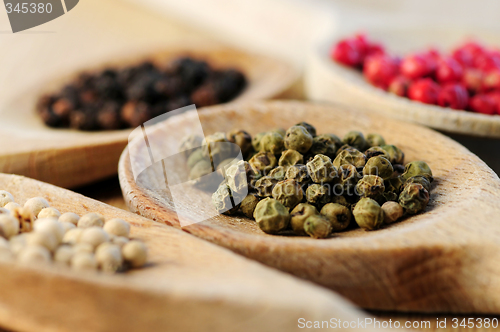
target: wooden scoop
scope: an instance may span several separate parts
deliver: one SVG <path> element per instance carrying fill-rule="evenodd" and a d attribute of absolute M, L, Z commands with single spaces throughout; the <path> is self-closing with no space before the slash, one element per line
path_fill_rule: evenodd
<path fill-rule="evenodd" d="M 329 321 L 334 318 L 344 321 L 363 321 L 367 316 L 332 292 L 266 267 L 183 232 L 54 186 L 19 176 L 0 174 L 0 189 L 10 191 L 19 203 L 23 204 L 27 199 L 37 196 L 45 197 L 52 206 L 63 212 L 75 212 L 81 215 L 90 212 L 98 212 L 109 218 L 123 218 L 131 223 L 131 237 L 145 242 L 149 251 L 149 263 L 144 268 L 111 275 L 100 272 L 75 272 L 64 266 L 25 266 L 12 262 L 0 261 L 0 325 L 5 328 L 26 331 L 228 331 L 299 331 L 299 318 L 309 321 Z"/>
<path fill-rule="evenodd" d="M 334 133 L 341 136 L 350 130 L 382 134 L 388 143 L 397 145 L 405 152 L 406 161 L 423 160 L 429 164 L 435 177 L 430 203 L 425 212 L 379 230 L 370 232 L 359 229 L 338 233 L 325 241 L 306 237 L 266 235 L 260 230 L 254 221 L 241 217 L 220 215 L 204 222 L 186 226 L 183 230 L 268 265 L 333 289 L 363 307 L 373 309 L 428 312 L 481 313 L 500 313 L 500 269 L 498 249 L 500 242 L 500 182 L 498 177 L 478 158 L 456 142 L 430 129 L 357 110 L 309 103 L 274 101 L 212 107 L 199 112 L 205 134 L 242 128 L 253 134 L 278 127 L 286 128 L 301 121 L 306 121 L 317 127 L 318 133 Z M 148 189 L 165 180 L 162 172 L 157 172 L 153 167 L 142 173 L 137 184 L 132 175 L 129 151 L 125 150 L 120 161 L 119 170 L 120 181 L 125 199 L 131 210 L 151 219 L 176 227 L 180 227 L 169 192 Z M 168 132 L 180 137 L 192 132 L 197 119 L 195 113 L 186 113 L 158 124 L 148 132 L 149 140 L 160 140 Z M 194 219 L 207 212 L 202 209 L 210 203 L 210 194 L 192 188 L 191 199 L 176 204 L 185 213 L 191 211 Z M 170 142 L 162 139 L 164 151 L 174 153 L 179 149 Z M 147 160 L 134 159 L 139 166 Z"/>
<path fill-rule="evenodd" d="M 0 111 L 2 119 L 0 126 L 0 172 L 19 174 L 64 187 L 74 187 L 85 184 L 116 174 L 116 166 L 120 155 L 127 143 L 131 130 L 88 132 L 66 129 L 56 129 L 45 126 L 34 110 L 38 98 L 42 93 L 58 91 L 62 86 L 74 78 L 74 74 L 32 88 L 10 101 L 2 104 Z M 281 95 L 297 81 L 298 73 L 294 68 L 287 64 L 269 57 L 251 54 L 211 44 L 193 45 L 188 44 L 153 54 L 144 54 L 135 56 L 129 59 L 113 60 L 89 71 L 96 71 L 108 66 L 119 67 L 150 59 L 163 66 L 178 57 L 186 55 L 206 60 L 215 68 L 236 68 L 245 73 L 249 83 L 246 89 L 235 101 L 273 98 Z"/>

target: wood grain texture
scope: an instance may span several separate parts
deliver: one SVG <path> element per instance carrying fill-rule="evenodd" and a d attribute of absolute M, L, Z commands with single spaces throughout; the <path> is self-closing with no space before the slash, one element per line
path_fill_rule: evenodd
<path fill-rule="evenodd" d="M 228 248 L 245 256 L 333 289 L 362 307 L 383 310 L 467 313 L 500 313 L 498 250 L 500 227 L 498 223 L 500 182 L 496 174 L 474 155 L 454 141 L 429 129 L 353 109 L 300 102 L 276 102 L 250 103 L 209 108 L 199 113 L 206 133 L 242 128 L 253 134 L 276 127 L 287 127 L 305 119 L 316 126 L 319 133 L 332 132 L 341 136 L 350 130 L 381 133 L 389 143 L 397 145 L 405 152 L 407 161 L 424 160 L 430 165 L 435 176 L 431 200 L 426 212 L 372 233 L 358 230 L 339 233 L 327 240 L 267 235 L 261 232 L 253 221 L 240 217 L 221 216 L 182 228 L 187 232 Z M 168 191 L 154 190 L 156 184 L 164 181 L 163 173 L 152 167 L 141 175 L 136 183 L 132 177 L 129 153 L 126 149 L 119 164 L 119 177 L 126 203 L 131 210 L 151 219 L 180 228 Z M 189 133 L 195 120 L 195 113 L 187 113 L 158 124 L 149 135 L 150 139 L 165 137 L 165 132 L 174 133 L 179 137 Z M 176 205 L 184 212 L 202 214 L 210 208 L 210 195 L 193 189 L 191 196 L 196 198 Z M 165 151 L 176 152 L 178 147 L 163 139 Z"/>
<path fill-rule="evenodd" d="M 108 275 L 101 273 L 75 273 L 66 268 L 53 266 L 27 267 L 0 260 L 0 326 L 21 331 L 240 331 L 296 331 L 299 317 L 309 320 L 329 320 L 333 318 L 358 320 L 367 316 L 330 291 L 299 280 L 244 258 L 227 250 L 197 238 L 186 233 L 57 187 L 19 176 L 0 174 L 0 188 L 10 191 L 21 205 L 29 198 L 40 195 L 62 212 L 75 212 L 81 215 L 91 211 L 102 213 L 107 218 L 119 217 L 131 222 L 131 237 L 144 241 L 149 249 L 149 263 L 145 268 L 115 275 Z"/>
<path fill-rule="evenodd" d="M 479 137 L 500 138 L 500 115 L 491 116 L 472 112 L 459 111 L 413 101 L 407 98 L 399 97 L 377 88 L 366 82 L 360 72 L 336 63 L 329 56 L 329 49 L 334 42 L 354 31 L 338 30 L 335 35 L 328 38 L 311 50 L 305 72 L 305 82 L 306 94 L 308 98 L 317 101 L 326 101 L 376 112 L 402 120 L 410 121 L 448 132 L 453 133 Z M 472 35 L 491 45 L 499 45 L 498 29 L 484 30 L 478 30 L 471 27 L 444 26 L 440 24 L 429 24 L 424 27 L 420 24 L 410 25 L 401 25 L 397 29 L 393 26 L 387 27 L 378 21 L 379 25 L 371 26 L 368 32 L 371 37 L 388 45 L 389 51 L 402 55 L 432 46 L 437 45 L 444 51 L 450 51 L 451 48 Z"/>

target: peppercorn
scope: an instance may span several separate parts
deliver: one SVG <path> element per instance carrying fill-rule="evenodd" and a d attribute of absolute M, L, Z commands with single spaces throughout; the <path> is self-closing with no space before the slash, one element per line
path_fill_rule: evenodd
<path fill-rule="evenodd" d="M 368 146 L 367 142 L 364 136 L 361 132 L 357 131 L 349 131 L 343 138 L 343 143 L 355 148 L 360 151 L 364 151 Z"/>
<path fill-rule="evenodd" d="M 189 175 L 189 179 L 191 180 L 195 180 L 212 173 L 213 171 L 212 165 L 208 159 L 204 159 L 195 164 L 195 166 L 190 170 Z"/>
<path fill-rule="evenodd" d="M 64 233 L 68 232 L 71 229 L 73 229 L 77 227 L 73 224 L 69 222 L 61 222 L 61 224 L 64 230 Z"/>
<path fill-rule="evenodd" d="M 83 228 L 74 228 L 76 229 L 72 229 L 66 232 L 63 237 L 62 243 L 71 244 L 77 244 L 84 230 Z"/>
<path fill-rule="evenodd" d="M 403 164 L 404 162 L 404 154 L 401 149 L 393 145 L 384 145 L 380 147 L 385 150 L 388 154 L 389 158 L 388 158 L 392 165 L 397 164 Z"/>
<path fill-rule="evenodd" d="M 2 208 L 10 211 L 12 211 L 17 208 L 20 208 L 21 206 L 21 205 L 15 202 L 10 202 L 8 203 Z"/>
<path fill-rule="evenodd" d="M 85 215 L 80 218 L 78 222 L 77 226 L 81 228 L 86 228 L 95 226 L 99 227 L 103 227 L 104 223 L 104 217 L 101 215 L 97 213 L 92 212 Z"/>
<path fill-rule="evenodd" d="M 412 177 L 417 176 L 419 175 L 424 176 L 430 181 L 428 182 L 432 182 L 433 180 L 432 172 L 428 164 L 423 161 L 414 161 L 407 164 L 406 164 L 404 173 L 402 176 L 403 181 L 407 180 Z"/>
<path fill-rule="evenodd" d="M 264 176 L 256 181 L 254 187 L 257 192 L 258 196 L 263 197 L 268 197 L 272 195 L 272 191 L 274 187 L 278 182 L 278 180 L 277 180 L 272 177 L 268 176 Z"/>
<path fill-rule="evenodd" d="M 399 194 L 403 188 L 402 189 L 404 182 L 401 177 L 402 176 L 397 176 L 385 181 L 384 184 L 386 191 L 393 192 L 399 195 Z"/>
<path fill-rule="evenodd" d="M 327 136 L 335 143 L 336 149 L 337 150 L 342 146 L 344 145 L 341 139 L 337 136 L 333 134 L 323 134 Z"/>
<path fill-rule="evenodd" d="M 324 155 L 316 155 L 313 160 L 307 163 L 306 166 L 310 176 L 313 182 L 318 183 L 323 183 L 332 182 L 337 176 L 337 169 L 333 165 L 330 158 Z"/>
<path fill-rule="evenodd" d="M 255 209 L 254 214 L 254 218 L 262 231 L 269 234 L 274 234 L 286 229 L 290 221 L 290 215 L 287 209 L 283 204 L 276 200 L 271 198 L 265 198 L 258 203 Z"/>
<path fill-rule="evenodd" d="M 366 175 L 356 184 L 356 191 L 359 195 L 363 197 L 367 197 L 375 199 L 379 197 L 383 193 L 385 189 L 384 181 L 381 177 L 374 175 Z"/>
<path fill-rule="evenodd" d="M 202 146 L 203 156 L 209 157 L 213 164 L 215 165 L 219 164 L 222 160 L 232 157 L 236 157 L 233 148 L 233 144 L 229 143 L 225 133 L 221 132 L 217 132 L 213 134 L 206 136 L 203 141 Z"/>
<path fill-rule="evenodd" d="M 359 167 L 364 167 L 364 166 L 366 162 L 366 156 L 358 150 L 353 148 L 347 148 L 338 153 L 334 161 L 333 160 L 333 165 L 338 168 L 343 165 L 350 164 L 358 168 Z"/>
<path fill-rule="evenodd" d="M 130 224 L 123 220 L 124 219 L 116 218 L 112 218 L 114 219 L 107 220 L 104 225 L 102 229 L 111 235 L 126 237 L 129 237 L 130 229 Z"/>
<path fill-rule="evenodd" d="M 253 217 L 253 214 L 257 205 L 259 201 L 258 197 L 252 194 L 250 194 L 245 197 L 242 201 L 240 207 L 242 212 L 246 217 L 251 218 Z"/>
<path fill-rule="evenodd" d="M 226 175 L 225 177 L 228 185 L 232 191 L 241 194 L 245 195 L 248 191 L 248 185 L 250 176 L 253 171 L 248 163 L 244 161 L 240 161 L 235 164 L 229 167 L 226 171 Z"/>
<path fill-rule="evenodd" d="M 373 133 L 367 134 L 366 141 L 369 147 L 373 147 L 386 145 L 385 139 L 379 134 Z"/>
<path fill-rule="evenodd" d="M 316 214 L 318 215 L 313 215 L 308 217 L 304 223 L 304 231 L 310 236 L 316 239 L 327 238 L 331 234 L 332 228 L 330 221 L 322 215 Z"/>
<path fill-rule="evenodd" d="M 49 207 L 49 204 L 44 198 L 40 197 L 35 197 L 30 199 L 24 204 L 24 208 L 27 208 L 35 217 L 39 214 L 42 209 Z"/>
<path fill-rule="evenodd" d="M 252 145 L 252 137 L 246 131 L 240 130 L 233 130 L 227 134 L 228 140 L 230 142 L 235 144 L 239 146 L 242 153 L 242 156 L 245 157 L 251 152 L 253 148 Z"/>
<path fill-rule="evenodd" d="M 252 138 L 252 146 L 255 151 L 260 152 L 261 150 L 261 142 L 262 138 L 266 135 L 266 132 L 262 132 L 257 134 Z"/>
<path fill-rule="evenodd" d="M 363 169 L 363 175 L 379 175 L 382 179 L 386 180 L 392 177 L 394 170 L 391 163 L 385 158 L 381 156 L 378 156 L 368 159 L 364 168 Z"/>
<path fill-rule="evenodd" d="M 32 230 L 33 225 L 35 218 L 29 209 L 22 207 L 18 206 L 20 207 L 14 207 L 10 212 L 11 215 L 18 220 L 20 227 L 20 231 L 23 232 L 28 232 Z M 7 205 L 10 204 L 9 202 Z"/>
<path fill-rule="evenodd" d="M 278 182 L 274 187 L 272 191 L 272 195 L 274 199 L 281 203 L 287 208 L 291 210 L 299 203 L 302 201 L 303 195 L 302 190 L 298 184 L 295 180 L 291 179 L 292 180 L 286 180 Z"/>
<path fill-rule="evenodd" d="M 249 161 L 249 163 L 252 167 L 254 169 L 258 172 L 263 173 L 261 174 L 266 174 L 275 167 L 276 167 L 277 163 L 277 160 L 273 153 L 267 152 L 265 152 L 261 151 L 252 157 Z"/>
<path fill-rule="evenodd" d="M 412 183 L 416 183 L 420 184 L 429 192 L 430 192 L 431 186 L 429 179 L 426 176 L 422 175 L 418 175 L 408 178 L 401 186 L 403 187 L 407 185 Z"/>
<path fill-rule="evenodd" d="M 284 143 L 286 149 L 292 149 L 297 151 L 303 154 L 307 152 L 311 147 L 313 143 L 313 139 L 312 135 L 308 132 L 306 128 L 302 126 L 293 126 L 288 129 L 285 136 Z"/>
<path fill-rule="evenodd" d="M 294 126 L 301 126 L 305 128 L 313 138 L 314 137 L 317 135 L 316 128 L 310 124 L 305 122 L 302 122 L 298 123 Z"/>
<path fill-rule="evenodd" d="M 320 214 L 326 218 L 330 221 L 333 232 L 345 230 L 348 227 L 351 220 L 352 215 L 350 209 L 343 205 L 335 203 L 329 203 L 324 205 L 320 212 Z"/>
<path fill-rule="evenodd" d="M 35 264 L 46 263 L 50 262 L 51 255 L 49 251 L 45 247 L 36 245 L 29 245 L 22 249 L 19 253 L 17 257 L 18 262 L 22 264 L 28 264 L 30 265 Z"/>
<path fill-rule="evenodd" d="M 286 168 L 282 166 L 277 166 L 277 167 L 270 171 L 268 176 L 278 181 L 282 181 L 285 180 Z"/>
<path fill-rule="evenodd" d="M 223 182 L 218 188 L 216 192 L 213 193 L 212 197 L 212 201 L 217 211 L 220 213 L 231 215 L 237 212 L 239 206 L 236 203 L 233 194 L 234 194 L 229 186 L 226 182 Z"/>
<path fill-rule="evenodd" d="M 70 264 L 71 264 L 71 268 L 76 271 L 92 271 L 97 270 L 98 265 L 96 260 L 93 254 L 92 253 L 82 252 L 76 252 L 71 259 Z"/>
<path fill-rule="evenodd" d="M 375 147 L 371 147 L 365 151 L 365 155 L 367 159 L 378 156 L 381 156 L 389 160 L 390 158 L 389 154 L 383 149 L 379 146 L 373 146 Z"/>
<path fill-rule="evenodd" d="M 340 182 L 345 193 L 350 194 L 354 193 L 354 188 L 355 190 L 356 185 L 362 177 L 358 172 L 355 166 L 354 166 L 350 164 L 346 164 L 344 165 L 343 165 L 339 168 Z"/>
<path fill-rule="evenodd" d="M 331 198 L 331 203 L 334 203 L 342 205 L 350 209 L 351 209 L 352 204 L 348 202 L 346 198 L 344 196 L 338 195 L 332 195 Z"/>
<path fill-rule="evenodd" d="M 365 197 L 360 199 L 356 205 L 353 210 L 353 215 L 356 222 L 360 227 L 366 230 L 374 230 L 380 228 L 383 223 L 384 219 L 383 211 L 378 203 L 374 200 L 367 197 Z"/>
<path fill-rule="evenodd" d="M 123 260 L 121 250 L 119 246 L 109 243 L 102 243 L 96 248 L 95 258 L 99 266 L 102 271 L 107 272 L 113 273 L 117 271 L 121 268 Z"/>
<path fill-rule="evenodd" d="M 54 252 L 57 248 L 59 243 L 55 235 L 51 233 L 47 232 L 30 232 L 32 233 L 27 233 L 26 240 L 26 244 L 30 246 L 40 246 L 44 247 L 51 252 Z"/>
<path fill-rule="evenodd" d="M 264 151 L 269 152 L 275 155 L 280 154 L 284 149 L 284 143 L 283 136 L 278 133 L 274 132 L 267 132 L 262 138 L 260 142 L 260 147 L 261 151 Z"/>
<path fill-rule="evenodd" d="M 317 215 L 319 214 L 315 206 L 305 203 L 300 203 L 292 210 L 290 214 L 291 218 L 290 220 L 290 224 L 294 232 L 298 235 L 306 235 L 304 228 L 304 224 L 307 218 L 313 215 Z"/>
<path fill-rule="evenodd" d="M 73 224 L 76 226 L 77 225 L 80 218 L 77 214 L 70 212 L 68 212 L 63 214 L 59 217 L 59 221 L 61 222 L 65 222 Z"/>
<path fill-rule="evenodd" d="M 129 239 L 125 237 L 117 236 L 113 237 L 112 236 L 111 241 L 114 245 L 115 244 L 121 248 L 127 243 L 129 242 Z"/>
<path fill-rule="evenodd" d="M 278 164 L 279 166 L 288 167 L 299 164 L 303 164 L 303 155 L 299 153 L 300 152 L 293 150 L 289 149 L 284 151 L 283 151 L 280 158 L 279 159 Z"/>
<path fill-rule="evenodd" d="M 306 192 L 306 196 L 307 202 L 313 205 L 322 206 L 326 204 L 330 201 L 330 197 L 329 188 L 323 185 L 319 184 L 312 184 L 307 188 Z"/>
<path fill-rule="evenodd" d="M 4 207 L 7 204 L 11 202 L 14 202 L 14 197 L 9 192 L 2 190 L 0 190 L 0 207 Z"/>
<path fill-rule="evenodd" d="M 54 254 L 54 261 L 57 263 L 65 265 L 69 265 L 72 258 L 74 254 L 74 252 L 73 248 L 69 245 L 63 245 L 58 247 Z"/>
<path fill-rule="evenodd" d="M 389 201 L 385 203 L 381 206 L 381 207 L 384 213 L 384 221 L 386 224 L 390 224 L 394 223 L 401 218 L 404 214 L 404 210 L 402 206 L 398 203 L 393 201 Z"/>
<path fill-rule="evenodd" d="M 404 208 L 407 213 L 412 214 L 417 214 L 425 209 L 429 201 L 429 193 L 421 184 L 415 183 L 411 183 L 405 186 L 399 197 L 399 204 Z"/>
<path fill-rule="evenodd" d="M 52 207 L 48 207 L 41 210 L 37 217 L 38 218 L 51 218 L 49 217 L 59 218 L 61 215 L 61 213 L 56 209 Z"/>
<path fill-rule="evenodd" d="M 308 153 L 313 156 L 319 154 L 325 155 L 329 157 L 334 159 L 336 155 L 337 148 L 334 139 L 330 135 L 322 134 L 324 135 L 315 136 L 313 139 L 313 143 Z"/>
<path fill-rule="evenodd" d="M 53 234 L 56 238 L 58 242 L 61 242 L 65 233 L 63 227 L 60 222 L 57 221 L 57 219 L 49 218 L 45 218 L 43 219 L 38 219 L 35 224 L 33 228 L 35 232 L 40 232 L 44 233 Z"/>
<path fill-rule="evenodd" d="M 84 230 L 79 239 L 79 243 L 86 243 L 91 245 L 95 248 L 99 245 L 104 242 L 108 242 L 109 240 L 109 235 L 100 227 L 92 226 L 94 227 L 89 227 Z"/>
<path fill-rule="evenodd" d="M 202 160 L 206 160 L 210 163 L 210 159 L 208 157 L 204 157 L 203 154 L 203 152 L 201 148 L 197 148 L 199 149 L 195 149 L 190 155 L 187 160 L 187 165 L 189 169 L 192 169 L 196 164 Z"/>
<path fill-rule="evenodd" d="M 8 239 L 18 234 L 19 233 L 20 225 L 18 220 L 12 216 L 7 214 L 0 214 L 0 236 L 4 236 L 3 237 Z"/>
<path fill-rule="evenodd" d="M 302 165 L 298 164 L 288 168 L 285 175 L 285 179 L 294 179 L 298 184 L 302 186 L 309 182 L 310 178 L 307 169 L 306 165 Z"/>
<path fill-rule="evenodd" d="M 125 244 L 122 248 L 122 252 L 123 258 L 128 264 L 134 268 L 138 268 L 144 266 L 147 261 L 147 247 L 141 242 L 136 240 L 132 240 Z"/>

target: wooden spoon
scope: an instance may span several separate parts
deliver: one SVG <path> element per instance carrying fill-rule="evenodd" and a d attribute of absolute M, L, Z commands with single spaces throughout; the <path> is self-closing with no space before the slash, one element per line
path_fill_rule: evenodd
<path fill-rule="evenodd" d="M 120 155 L 127 143 L 130 130 L 87 132 L 65 129 L 55 129 L 45 126 L 35 112 L 34 106 L 40 94 L 51 91 L 56 91 L 75 76 L 70 75 L 32 88 L 8 103 L 0 111 L 2 119 L 0 126 L 0 172 L 20 174 L 64 187 L 74 187 L 85 184 L 116 174 L 116 166 Z M 185 45 L 154 54 L 139 55 L 123 60 L 114 60 L 91 71 L 99 70 L 107 66 L 118 67 L 139 62 L 146 59 L 150 59 L 163 65 L 180 56 L 187 55 L 206 60 L 216 68 L 237 68 L 245 73 L 249 82 L 248 88 L 234 101 L 271 98 L 281 96 L 297 80 L 298 72 L 288 64 L 265 56 L 250 54 L 228 48 L 206 44 L 202 45 Z"/>
<path fill-rule="evenodd" d="M 286 128 L 301 121 L 306 121 L 316 126 L 318 133 L 334 133 L 341 136 L 350 130 L 381 133 L 389 143 L 399 146 L 406 153 L 406 161 L 421 160 L 428 162 L 435 176 L 430 203 L 425 212 L 383 229 L 370 232 L 359 229 L 338 233 L 325 240 L 318 240 L 306 237 L 266 235 L 260 230 L 254 221 L 245 218 L 220 215 L 203 222 L 184 227 L 183 230 L 268 265 L 333 289 L 363 307 L 374 309 L 427 312 L 500 313 L 500 274 L 498 247 L 500 240 L 500 202 L 500 180 L 481 160 L 453 140 L 426 128 L 357 110 L 309 103 L 276 101 L 248 103 L 207 108 L 199 113 L 205 134 L 239 128 L 247 130 L 252 134 L 278 127 Z M 126 149 L 119 163 L 119 175 L 124 197 L 131 210 L 144 216 L 180 228 L 179 222 L 168 191 L 154 190 L 155 186 L 165 180 L 162 172 L 153 167 L 142 173 L 136 184 L 133 177 L 129 153 Z M 148 135 L 149 140 L 162 140 L 165 153 L 175 153 L 178 147 L 162 139 L 167 131 L 181 137 L 193 131 L 197 113 L 192 112 L 171 118 L 151 129 Z M 192 198 L 176 204 L 184 214 L 191 213 L 194 219 L 204 214 L 210 204 L 210 194 L 194 189 L 188 195 Z M 140 164 L 148 161 L 135 158 L 134 163 Z"/>
<path fill-rule="evenodd" d="M 10 191 L 21 205 L 30 197 L 43 196 L 56 208 L 62 212 L 75 212 L 81 215 L 90 212 L 99 212 L 107 218 L 123 218 L 131 223 L 131 237 L 144 241 L 149 250 L 149 264 L 142 269 L 111 275 L 100 272 L 77 273 L 64 266 L 23 266 L 14 262 L 0 261 L 0 325 L 5 328 L 27 331 L 250 331 L 298 331 L 299 318 L 303 318 L 307 321 L 329 321 L 333 318 L 349 321 L 365 320 L 366 315 L 330 291 L 313 285 L 266 267 L 183 232 L 93 200 L 67 190 L 19 176 L 0 174 L 0 189 Z"/>

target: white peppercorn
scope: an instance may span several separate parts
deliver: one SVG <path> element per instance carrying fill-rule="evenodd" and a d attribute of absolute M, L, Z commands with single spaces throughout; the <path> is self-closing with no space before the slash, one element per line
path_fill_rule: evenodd
<path fill-rule="evenodd" d="M 123 261 L 122 255 L 121 253 L 121 249 L 118 245 L 112 244 L 106 242 L 101 244 L 96 250 L 95 257 L 101 270 L 114 273 L 121 268 Z"/>
<path fill-rule="evenodd" d="M 23 232 L 28 232 L 32 230 L 34 221 L 34 217 L 30 210 L 28 208 L 20 207 L 14 207 L 11 211 L 11 215 L 19 221 L 20 227 L 20 231 Z"/>
<path fill-rule="evenodd" d="M 117 236 L 116 236 L 111 239 L 112 243 L 117 245 L 121 248 L 127 243 L 129 242 L 129 239 L 125 237 Z"/>
<path fill-rule="evenodd" d="M 62 241 L 65 233 L 64 227 L 56 220 L 58 219 L 50 218 L 45 218 L 41 219 L 38 219 L 35 224 L 34 227 L 34 231 L 37 232 L 42 232 L 52 234 L 56 237 L 58 243 Z"/>
<path fill-rule="evenodd" d="M 122 254 L 125 261 L 133 267 L 136 268 L 143 266 L 147 261 L 147 249 L 145 245 L 141 242 L 136 240 L 132 240 L 125 244 L 122 248 Z"/>
<path fill-rule="evenodd" d="M 20 225 L 18 220 L 11 215 L 7 214 L 0 214 L 0 235 L 8 239 L 18 234 L 19 233 Z"/>
<path fill-rule="evenodd" d="M 18 255 L 17 259 L 20 263 L 27 264 L 31 264 L 48 263 L 51 261 L 51 257 L 50 253 L 48 249 L 42 246 L 36 245 L 28 245 L 21 250 Z"/>
<path fill-rule="evenodd" d="M 88 213 L 80 218 L 77 224 L 78 227 L 85 228 L 97 226 L 98 227 L 103 227 L 104 223 L 104 217 L 101 215 L 97 213 Z"/>
<path fill-rule="evenodd" d="M 95 271 L 97 268 L 97 262 L 93 254 L 92 253 L 82 252 L 78 252 L 74 254 L 75 255 L 71 258 L 70 265 L 71 263 L 71 268 L 77 271 Z"/>
<path fill-rule="evenodd" d="M 14 197 L 8 192 L 4 190 L 0 190 L 0 207 L 3 207 L 7 204 L 11 202 L 14 202 Z"/>
<path fill-rule="evenodd" d="M 14 255 L 18 255 L 22 249 L 26 246 L 26 235 L 28 234 L 19 234 L 15 236 L 10 238 L 9 243 L 9 247 L 12 252 Z"/>
<path fill-rule="evenodd" d="M 81 236 L 84 230 L 83 229 L 75 228 L 68 231 L 64 234 L 62 242 L 68 244 L 74 244 L 78 243 Z"/>
<path fill-rule="evenodd" d="M 60 263 L 65 265 L 69 265 L 74 254 L 74 252 L 73 248 L 69 245 L 61 245 L 63 246 L 59 246 L 55 252 L 54 256 L 54 260 L 56 263 Z"/>
<path fill-rule="evenodd" d="M 79 241 L 79 243 L 87 243 L 91 245 L 95 248 L 99 245 L 104 242 L 108 242 L 109 240 L 109 236 L 102 228 L 98 227 L 92 227 L 85 229 L 83 233 L 81 235 Z"/>
<path fill-rule="evenodd" d="M 44 198 L 40 197 L 36 197 L 29 199 L 24 205 L 24 207 L 28 209 L 34 216 L 38 216 L 41 210 L 50 206 L 48 202 Z"/>
<path fill-rule="evenodd" d="M 57 248 L 59 243 L 55 235 L 56 234 L 45 232 L 32 232 L 27 234 L 26 239 L 26 244 L 29 246 L 41 246 L 47 248 L 49 251 L 54 252 Z"/>
<path fill-rule="evenodd" d="M 129 237 L 130 229 L 130 224 L 124 220 L 117 218 L 116 218 L 106 221 L 103 228 L 107 233 L 118 236 Z"/>
<path fill-rule="evenodd" d="M 68 222 L 60 222 L 60 223 L 64 230 L 64 233 L 67 233 L 69 230 L 74 229 L 77 227 L 73 224 Z"/>
<path fill-rule="evenodd" d="M 49 218 L 53 217 L 58 218 L 61 216 L 61 213 L 56 209 L 52 207 L 47 207 L 49 208 L 45 208 L 40 211 L 37 217 L 40 218 Z"/>
<path fill-rule="evenodd" d="M 3 208 L 11 211 L 15 208 L 20 208 L 21 206 L 21 205 L 15 202 L 10 202 L 6 204 Z"/>
<path fill-rule="evenodd" d="M 59 217 L 59 221 L 62 222 L 66 222 L 74 224 L 76 227 L 80 218 L 76 213 L 68 212 L 63 214 Z"/>
<path fill-rule="evenodd" d="M 91 244 L 85 243 L 79 243 L 73 246 L 74 253 L 84 252 L 87 253 L 94 253 L 94 248 Z"/>

